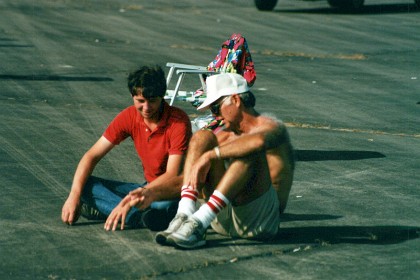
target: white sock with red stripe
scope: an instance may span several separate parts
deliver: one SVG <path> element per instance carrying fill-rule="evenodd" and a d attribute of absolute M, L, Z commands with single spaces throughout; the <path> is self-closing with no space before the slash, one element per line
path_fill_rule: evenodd
<path fill-rule="evenodd" d="M 202 223 L 204 228 L 207 228 L 221 210 L 225 208 L 229 203 L 229 200 L 220 192 L 216 190 L 215 190 L 206 204 L 202 205 L 193 215 L 194 218 L 198 220 Z"/>
<path fill-rule="evenodd" d="M 190 186 L 183 185 L 181 189 L 181 199 L 179 202 L 177 213 L 182 213 L 187 215 L 188 216 L 192 215 L 196 210 L 196 202 L 198 198 L 198 192 Z"/>

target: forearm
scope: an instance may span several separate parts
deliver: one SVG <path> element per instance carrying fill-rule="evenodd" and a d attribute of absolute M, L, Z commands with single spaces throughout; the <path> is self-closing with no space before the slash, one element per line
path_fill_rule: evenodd
<path fill-rule="evenodd" d="M 253 153 L 261 151 L 265 149 L 264 138 L 260 135 L 256 134 L 254 135 L 247 135 L 225 143 L 221 143 L 218 147 L 212 150 L 207 152 L 208 154 L 207 156 L 212 160 L 216 159 L 220 159 L 237 158 L 244 157 Z"/>
<path fill-rule="evenodd" d="M 76 198 L 80 199 L 83 189 L 89 177 L 92 173 L 97 163 L 97 160 L 95 160 L 86 155 L 81 159 L 79 163 L 74 175 L 71 190 L 70 195 L 75 197 Z"/>
<path fill-rule="evenodd" d="M 164 173 L 146 186 L 147 189 L 153 193 L 153 201 L 169 200 L 178 199 L 180 196 L 182 181 L 182 175 L 175 175 L 168 173 Z"/>

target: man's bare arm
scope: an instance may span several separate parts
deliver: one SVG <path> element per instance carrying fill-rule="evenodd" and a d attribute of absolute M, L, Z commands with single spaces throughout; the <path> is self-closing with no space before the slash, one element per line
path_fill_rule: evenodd
<path fill-rule="evenodd" d="M 145 188 L 139 188 L 131 192 L 130 191 L 131 200 L 130 205 L 132 206 L 137 205 L 135 206 L 141 209 L 144 209 L 150 206 L 153 201 L 170 200 L 179 198 L 181 190 L 182 181 L 182 177 L 180 173 L 184 158 L 184 155 L 170 155 L 168 160 L 166 172 L 147 185 Z"/>
<path fill-rule="evenodd" d="M 250 154 L 255 152 L 259 152 L 265 150 L 270 150 L 279 147 L 284 141 L 286 137 L 286 133 L 284 125 L 282 123 L 271 121 L 269 123 L 259 127 L 250 133 L 242 135 L 238 137 L 231 141 L 227 141 L 219 146 L 219 151 L 218 153 L 213 150 L 208 152 L 210 159 L 215 159 L 219 157 L 224 158 L 239 158 Z"/>
<path fill-rule="evenodd" d="M 88 178 L 92 173 L 94 169 L 97 164 L 114 146 L 109 140 L 102 136 L 84 155 L 80 161 L 74 175 L 73 181 L 70 193 L 62 209 L 62 220 L 64 223 L 71 224 L 77 221 L 77 208 L 79 207 L 81 195 L 85 184 Z"/>

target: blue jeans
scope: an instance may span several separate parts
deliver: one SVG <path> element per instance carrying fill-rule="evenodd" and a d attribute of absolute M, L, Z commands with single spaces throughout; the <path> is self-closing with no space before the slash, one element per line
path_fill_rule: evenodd
<path fill-rule="evenodd" d="M 132 191 L 140 187 L 146 186 L 148 182 L 142 183 L 144 184 L 131 183 L 109 180 L 93 176 L 90 176 L 84 187 L 81 200 L 88 205 L 97 209 L 104 215 L 108 216 L 112 211 L 130 191 Z M 163 211 L 169 215 L 177 209 L 179 200 L 171 200 L 169 201 L 156 201 L 151 203 L 150 209 L 153 209 Z M 141 222 L 142 211 L 133 206 L 126 217 L 126 224 L 132 227 L 138 227 Z"/>

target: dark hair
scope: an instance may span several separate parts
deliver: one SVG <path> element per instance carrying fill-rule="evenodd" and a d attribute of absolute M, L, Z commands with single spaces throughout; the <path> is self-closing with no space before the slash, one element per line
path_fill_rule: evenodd
<path fill-rule="evenodd" d="M 239 95 L 245 107 L 249 108 L 250 107 L 254 107 L 256 103 L 256 99 L 254 95 L 251 91 L 247 91 L 249 92 L 240 93 Z"/>
<path fill-rule="evenodd" d="M 165 75 L 163 71 L 160 66 L 156 65 L 157 66 L 143 66 L 136 70 L 130 73 L 127 80 L 128 82 L 128 88 L 132 96 L 137 95 L 139 89 L 144 98 L 163 97 L 165 94 L 167 89 Z"/>

